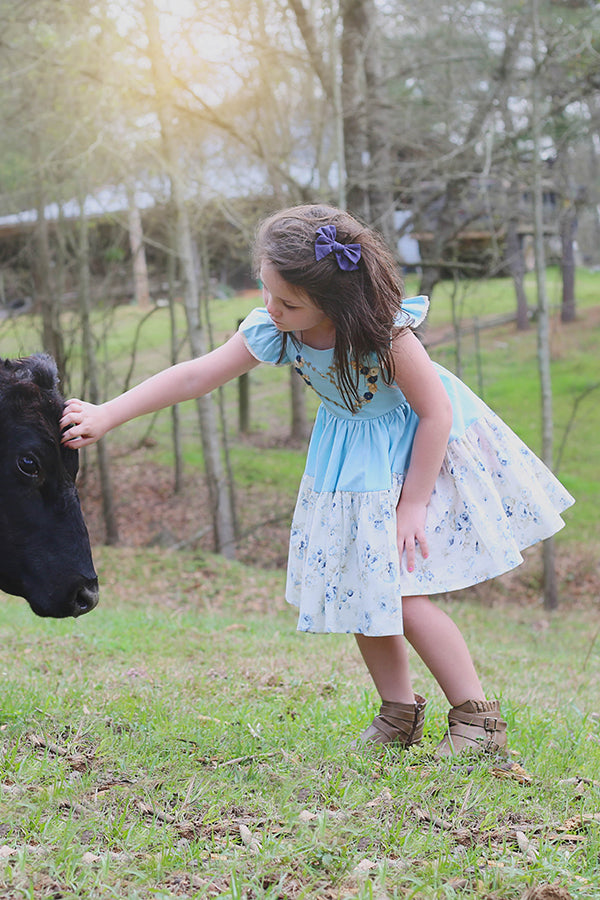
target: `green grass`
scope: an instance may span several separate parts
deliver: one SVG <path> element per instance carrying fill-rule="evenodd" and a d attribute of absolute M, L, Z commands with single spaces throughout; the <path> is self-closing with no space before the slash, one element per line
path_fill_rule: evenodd
<path fill-rule="evenodd" d="M 496 760 L 436 761 L 430 752 L 443 732 L 446 707 L 429 673 L 414 659 L 415 688 L 430 697 L 424 745 L 407 753 L 353 754 L 347 745 L 374 715 L 375 697 L 351 637 L 297 635 L 294 613 L 282 604 L 283 575 L 240 566 L 211 556 L 103 549 L 96 558 L 103 586 L 101 606 L 86 618 L 67 622 L 35 619 L 21 600 L 5 599 L 0 636 L 3 694 L 0 721 L 0 894 L 8 898 L 278 898 L 487 898 L 518 900 L 530 884 L 557 883 L 567 886 L 573 900 L 596 897 L 600 870 L 600 722 L 598 715 L 600 646 L 594 609 L 569 608 L 546 620 L 537 606 L 507 605 L 500 610 L 456 598 L 446 606 L 465 634 L 489 691 L 500 691 L 510 731 L 511 757 L 527 773 L 524 782 L 498 771 Z"/>

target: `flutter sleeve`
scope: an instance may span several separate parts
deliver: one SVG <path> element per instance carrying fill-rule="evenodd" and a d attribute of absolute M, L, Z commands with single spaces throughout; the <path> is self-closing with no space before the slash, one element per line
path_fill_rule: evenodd
<path fill-rule="evenodd" d="M 426 317 L 429 309 L 429 297 L 422 295 L 414 297 L 406 298 L 402 301 L 402 308 L 396 320 L 396 324 L 403 327 L 415 328 L 422 324 Z"/>
<path fill-rule="evenodd" d="M 284 365 L 290 362 L 287 352 L 282 356 L 282 349 L 283 339 L 282 334 L 274 324 L 265 308 L 255 308 L 244 320 L 239 327 L 240 332 L 248 350 L 255 358 L 261 362 L 273 365 Z"/>

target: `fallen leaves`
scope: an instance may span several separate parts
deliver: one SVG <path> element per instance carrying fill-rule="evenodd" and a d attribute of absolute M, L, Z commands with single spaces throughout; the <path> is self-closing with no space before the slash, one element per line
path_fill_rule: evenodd
<path fill-rule="evenodd" d="M 514 780 L 521 784 L 530 784 L 532 780 L 531 776 L 518 763 L 510 761 L 499 766 L 492 767 L 491 773 L 494 777 Z"/>

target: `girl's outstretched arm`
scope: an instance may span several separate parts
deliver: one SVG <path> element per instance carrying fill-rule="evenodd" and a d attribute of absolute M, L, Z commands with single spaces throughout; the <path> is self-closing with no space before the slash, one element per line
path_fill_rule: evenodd
<path fill-rule="evenodd" d="M 77 449 L 93 443 L 115 427 L 137 417 L 178 403 L 205 395 L 226 382 L 249 371 L 259 363 L 247 348 L 239 331 L 223 345 L 203 356 L 175 365 L 160 372 L 123 394 L 103 404 L 95 405 L 76 399 L 67 401 L 60 425 L 64 431 L 62 440 L 65 445 Z"/>
<path fill-rule="evenodd" d="M 452 422 L 452 407 L 445 389 L 424 347 L 412 332 L 408 331 L 398 336 L 394 342 L 395 380 L 420 420 L 415 435 L 409 468 L 405 479 L 397 509 L 397 533 L 400 558 L 405 550 L 408 572 L 414 569 L 416 543 L 423 557 L 427 558 L 428 550 L 425 534 L 426 507 L 429 501 L 445 455 Z"/>

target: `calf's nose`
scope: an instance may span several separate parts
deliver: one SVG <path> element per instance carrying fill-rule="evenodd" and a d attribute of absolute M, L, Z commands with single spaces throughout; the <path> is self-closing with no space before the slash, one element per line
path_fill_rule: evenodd
<path fill-rule="evenodd" d="M 73 599 L 72 616 L 77 617 L 89 612 L 95 608 L 98 603 L 99 595 L 98 582 L 96 578 L 88 582 L 79 588 Z"/>

